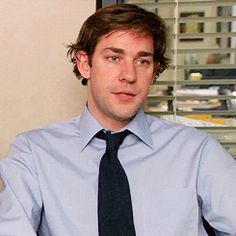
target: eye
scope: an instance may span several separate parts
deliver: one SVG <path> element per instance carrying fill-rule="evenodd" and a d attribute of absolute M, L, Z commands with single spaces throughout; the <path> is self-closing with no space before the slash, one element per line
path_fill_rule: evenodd
<path fill-rule="evenodd" d="M 113 62 L 118 62 L 119 60 L 120 59 L 116 56 L 109 56 L 108 59 L 109 60 Z"/>
<path fill-rule="evenodd" d="M 138 59 L 136 63 L 139 64 L 143 65 L 150 64 L 150 60 L 144 59 L 139 59 L 139 61 Z"/>

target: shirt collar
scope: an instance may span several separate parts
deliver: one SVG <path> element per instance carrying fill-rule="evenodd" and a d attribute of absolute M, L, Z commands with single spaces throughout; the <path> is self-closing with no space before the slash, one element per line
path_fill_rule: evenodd
<path fill-rule="evenodd" d="M 79 123 L 79 131 L 80 139 L 79 146 L 81 152 L 88 144 L 98 131 L 99 131 L 103 128 L 96 119 L 92 116 L 87 107 L 88 106 L 85 106 L 81 115 L 81 117 Z M 142 109 L 140 109 L 136 115 L 122 130 L 127 129 L 130 131 L 146 144 L 152 148 L 153 146 L 152 138 L 150 129 L 148 124 L 144 113 Z"/>
<path fill-rule="evenodd" d="M 140 109 L 136 115 L 124 128 L 129 130 L 134 134 L 141 140 L 150 147 L 153 148 L 153 143 L 150 127 L 147 121 L 146 116 L 144 113 L 143 109 Z"/>
<path fill-rule="evenodd" d="M 99 131 L 103 128 L 91 114 L 88 109 L 87 106 L 85 106 L 81 115 L 81 117 L 79 123 L 79 131 L 80 139 L 79 146 L 81 152 L 88 144 L 98 131 Z"/>

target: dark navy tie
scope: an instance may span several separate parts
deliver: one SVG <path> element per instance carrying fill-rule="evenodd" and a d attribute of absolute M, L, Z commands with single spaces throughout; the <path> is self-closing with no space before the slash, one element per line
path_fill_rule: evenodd
<path fill-rule="evenodd" d="M 127 130 L 119 133 L 111 134 L 110 132 L 106 132 L 101 131 L 97 133 L 96 137 L 106 140 L 106 150 L 101 160 L 99 170 L 98 193 L 98 222 L 99 236 L 136 236 L 135 231 L 133 219 L 132 205 L 128 180 L 125 172 L 117 156 L 118 149 L 121 144 L 125 138 L 130 132 Z"/>

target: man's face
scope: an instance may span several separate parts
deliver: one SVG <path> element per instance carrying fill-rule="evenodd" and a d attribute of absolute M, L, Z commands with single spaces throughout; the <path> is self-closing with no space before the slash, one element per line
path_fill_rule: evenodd
<path fill-rule="evenodd" d="M 149 87 L 153 80 L 154 72 L 154 65 L 153 56 L 154 50 L 152 37 L 148 36 L 142 36 L 136 32 L 128 30 L 120 30 L 109 33 L 101 38 L 96 47 L 92 59 L 92 66 L 89 65 L 87 55 L 83 55 L 85 63 L 85 73 L 81 73 L 83 77 L 88 79 L 88 108 L 89 110 L 103 127 L 113 130 L 118 130 L 128 123 L 142 105 L 145 98 L 148 92 Z M 79 52 L 77 56 L 77 62 L 81 61 Z M 80 67 L 78 62 L 79 71 L 83 72 Z"/>

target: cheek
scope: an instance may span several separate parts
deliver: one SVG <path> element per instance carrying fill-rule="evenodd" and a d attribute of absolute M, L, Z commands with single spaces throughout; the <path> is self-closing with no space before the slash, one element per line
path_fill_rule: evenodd
<path fill-rule="evenodd" d="M 144 68 L 137 68 L 136 71 L 137 76 L 138 74 L 139 79 L 143 81 L 143 83 L 148 83 L 149 85 L 152 81 L 154 76 L 154 71 L 153 67 L 150 67 L 146 69 Z"/>
<path fill-rule="evenodd" d="M 94 96 L 98 97 L 102 97 L 106 96 L 106 95 L 110 90 L 110 86 L 109 81 L 106 76 L 106 75 L 101 74 L 97 73 L 96 75 L 90 78 L 90 84 L 91 90 Z"/>
<path fill-rule="evenodd" d="M 91 78 L 89 79 L 93 80 L 93 83 L 101 86 L 107 86 L 110 82 L 111 84 L 112 80 L 111 78 L 114 78 L 117 73 L 118 72 L 114 69 L 116 68 L 111 68 L 108 66 L 106 66 L 102 63 L 94 63 L 94 64 L 91 68 Z"/>
<path fill-rule="evenodd" d="M 153 76 L 151 75 L 147 75 L 147 74 L 143 76 L 141 76 L 143 77 L 138 79 L 139 87 L 141 87 L 143 91 L 147 91 L 149 88 L 151 84 L 152 86 L 153 80 Z"/>

